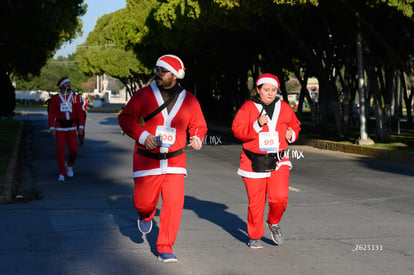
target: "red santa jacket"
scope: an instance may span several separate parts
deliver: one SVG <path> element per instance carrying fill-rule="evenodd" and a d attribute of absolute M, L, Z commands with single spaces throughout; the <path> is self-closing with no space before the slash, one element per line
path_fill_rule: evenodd
<path fill-rule="evenodd" d="M 69 94 L 65 95 L 59 93 L 53 96 L 49 104 L 48 111 L 48 125 L 49 129 L 54 129 L 57 131 L 65 131 L 76 130 L 78 126 L 80 128 L 84 128 L 85 122 L 85 118 L 82 111 L 82 106 L 80 97 L 71 91 Z"/>
<path fill-rule="evenodd" d="M 166 159 L 155 159 L 135 153 L 139 150 L 145 150 L 145 140 L 149 134 L 156 135 L 157 127 L 170 127 L 175 129 L 176 133 L 176 138 L 171 148 L 161 147 L 148 152 L 153 153 L 171 153 L 185 148 L 187 143 L 187 129 L 190 136 L 197 139 L 202 147 L 202 142 L 207 132 L 207 126 L 201 109 L 198 100 L 190 93 L 184 90 L 179 93 L 176 101 L 170 112 L 165 108 L 142 126 L 138 123 L 139 117 L 145 117 L 151 113 L 164 103 L 161 93 L 154 80 L 149 87 L 147 86 L 137 91 L 127 104 L 120 114 L 118 118 L 121 129 L 129 136 L 136 141 L 133 159 L 133 177 L 140 177 L 150 175 L 157 175 L 170 173 L 179 174 L 187 174 L 186 167 L 186 158 L 185 153 Z"/>
<path fill-rule="evenodd" d="M 290 105 L 282 100 L 278 100 L 275 104 L 273 115 L 271 118 L 268 117 L 269 122 L 262 127 L 260 127 L 257 120 L 263 108 L 262 105 L 249 100 L 242 105 L 236 115 L 232 125 L 234 136 L 243 142 L 243 148 L 251 152 L 265 154 L 259 150 L 259 132 L 277 132 L 279 141 L 279 152 L 288 148 L 288 142 L 292 143 L 297 140 L 300 129 L 300 122 L 297 118 Z M 245 177 L 254 178 L 262 178 L 270 176 L 270 172 L 253 172 L 251 162 L 242 149 L 240 164 L 238 171 L 238 174 Z M 278 161 L 278 167 L 285 164 L 292 168 L 292 165 L 286 153 L 282 159 Z M 286 140 L 285 135 L 288 127 L 292 127 L 292 137 L 290 141 Z"/>

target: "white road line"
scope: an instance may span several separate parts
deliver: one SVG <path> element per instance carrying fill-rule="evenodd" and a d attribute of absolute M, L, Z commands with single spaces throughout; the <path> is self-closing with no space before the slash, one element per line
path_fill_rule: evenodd
<path fill-rule="evenodd" d="M 289 190 L 295 192 L 301 192 L 301 190 L 297 188 L 290 186 L 289 185 Z"/>

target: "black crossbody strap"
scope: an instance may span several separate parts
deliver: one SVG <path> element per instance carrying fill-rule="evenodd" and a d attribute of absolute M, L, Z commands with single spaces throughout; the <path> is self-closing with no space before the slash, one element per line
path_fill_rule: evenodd
<path fill-rule="evenodd" d="M 144 121 L 146 122 L 153 118 L 153 117 L 159 113 L 165 108 L 174 100 L 176 96 L 172 96 L 165 102 L 154 111 L 145 117 L 144 116 Z"/>
<path fill-rule="evenodd" d="M 182 87 L 179 87 L 178 91 L 174 92 L 175 93 L 171 95 L 168 100 L 164 102 L 164 103 L 151 113 L 145 117 L 144 118 L 144 122 L 146 122 L 153 118 L 156 115 L 169 105 L 177 96 L 180 92 L 184 90 Z"/>

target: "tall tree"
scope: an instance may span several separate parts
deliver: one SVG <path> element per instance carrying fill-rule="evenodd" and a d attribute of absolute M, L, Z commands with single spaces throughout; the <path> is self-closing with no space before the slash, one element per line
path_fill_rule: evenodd
<path fill-rule="evenodd" d="M 125 86 L 130 95 L 147 82 L 150 77 L 151 70 L 140 62 L 137 58 L 133 50 L 128 47 L 131 42 L 130 39 L 134 40 L 134 38 L 128 35 L 128 30 L 132 28 L 133 23 L 131 20 L 132 14 L 129 9 L 122 9 L 113 13 L 102 16 L 98 21 L 94 30 L 88 36 L 85 42 L 79 46 L 76 55 L 76 59 L 79 63 L 80 69 L 87 74 L 92 75 L 96 75 L 107 74 L 120 80 Z"/>
<path fill-rule="evenodd" d="M 49 59 L 45 66 L 41 70 L 39 75 L 35 75 L 29 74 L 29 76 L 24 78 L 22 77 L 16 77 L 15 80 L 17 90 L 44 90 L 52 92 L 53 91 L 57 92 L 59 89 L 56 85 L 57 81 L 62 77 L 67 76 L 71 79 L 71 85 L 73 89 L 81 89 L 82 84 L 88 81 L 88 77 L 80 71 L 77 63 L 74 58 L 74 54 L 72 54 L 67 57 L 63 57 L 53 58 Z"/>
<path fill-rule="evenodd" d="M 0 86 L 9 86 L 7 81 L 11 74 L 16 74 L 22 76 L 26 76 L 29 74 L 39 74 L 41 69 L 57 49 L 62 43 L 75 37 L 78 32 L 80 32 L 82 25 L 79 18 L 86 12 L 86 5 L 83 4 L 83 0 L 70 0 L 66 1 L 46 0 L 33 0 L 29 1 L 21 0 L 0 1 L 0 74 L 7 77 L 1 77 Z M 2 101 L 0 110 L 13 110 L 15 106 L 11 108 L 7 108 Z M 14 96 L 14 90 L 11 95 Z"/>

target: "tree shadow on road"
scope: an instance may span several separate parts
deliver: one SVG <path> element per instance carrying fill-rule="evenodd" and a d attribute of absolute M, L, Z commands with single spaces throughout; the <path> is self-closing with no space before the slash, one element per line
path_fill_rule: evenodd
<path fill-rule="evenodd" d="M 406 161 L 398 161 L 386 160 L 374 158 L 361 158 L 357 160 L 366 167 L 371 169 L 394 174 L 410 176 L 414 176 L 414 174 L 413 163 L 408 160 Z"/>
<path fill-rule="evenodd" d="M 246 232 L 247 226 L 246 222 L 245 222 L 236 215 L 225 210 L 229 207 L 224 204 L 204 200 L 200 200 L 194 197 L 190 196 L 185 196 L 184 209 L 191 210 L 195 212 L 199 218 L 207 220 L 219 226 L 234 237 L 236 239 L 244 243 L 247 243 L 249 239 Z"/>

